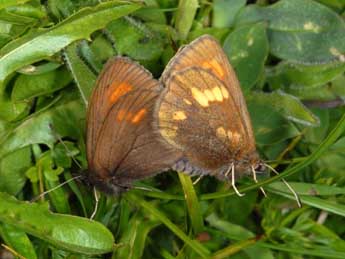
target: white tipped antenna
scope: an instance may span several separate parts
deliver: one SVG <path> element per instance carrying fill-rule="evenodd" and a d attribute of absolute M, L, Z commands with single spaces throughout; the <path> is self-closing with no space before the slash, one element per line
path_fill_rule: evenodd
<path fill-rule="evenodd" d="M 299 196 L 298 195 L 294 190 L 288 183 L 285 179 L 281 179 L 282 181 L 288 188 L 294 196 L 299 208 L 303 207 L 302 206 L 301 201 Z M 264 165 L 266 166 L 273 172 L 277 175 L 279 175 L 279 173 L 271 166 L 265 163 Z"/>

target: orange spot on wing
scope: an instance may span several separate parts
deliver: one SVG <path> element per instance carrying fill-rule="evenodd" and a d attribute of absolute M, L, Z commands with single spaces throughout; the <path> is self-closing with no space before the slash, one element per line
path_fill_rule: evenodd
<path fill-rule="evenodd" d="M 126 115 L 126 111 L 124 110 L 120 110 L 117 115 L 117 120 L 119 121 L 123 121 Z"/>
<path fill-rule="evenodd" d="M 146 113 L 146 109 L 142 108 L 144 109 L 139 110 L 134 116 L 131 121 L 133 123 L 137 123 L 141 121 L 145 115 Z"/>
<path fill-rule="evenodd" d="M 133 89 L 133 87 L 129 84 L 126 82 L 122 82 L 119 86 L 118 84 L 117 86 L 118 82 L 114 82 L 110 87 L 110 89 L 115 88 L 114 92 L 110 95 L 110 101 L 112 104 L 116 102 L 119 98 L 127 93 Z"/>
<path fill-rule="evenodd" d="M 215 59 L 213 59 L 209 61 L 204 61 L 202 65 L 202 67 L 210 69 L 215 73 L 218 74 L 216 75 L 222 79 L 224 78 L 224 71 L 222 67 L 219 62 Z"/>

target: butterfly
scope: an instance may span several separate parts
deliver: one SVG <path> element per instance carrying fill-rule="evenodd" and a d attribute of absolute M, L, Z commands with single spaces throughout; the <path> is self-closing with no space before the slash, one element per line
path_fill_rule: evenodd
<path fill-rule="evenodd" d="M 86 140 L 89 180 L 96 188 L 106 193 L 116 195 L 130 188 L 134 181 L 152 176 L 169 168 L 181 154 L 177 151 L 161 142 L 158 133 L 153 128 L 153 112 L 155 104 L 162 90 L 162 86 L 145 68 L 125 57 L 116 57 L 109 60 L 104 67 L 98 78 L 89 103 L 87 115 L 87 133 Z"/>
<path fill-rule="evenodd" d="M 235 186 L 235 179 L 251 172 L 256 183 L 256 172 L 263 172 L 268 165 L 262 162 L 256 150 L 255 138 L 245 100 L 241 90 L 240 85 L 234 70 L 230 64 L 227 57 L 219 43 L 211 35 L 203 35 L 180 49 L 168 64 L 161 77 L 161 81 L 165 87 L 158 100 L 155 109 L 155 127 L 167 144 L 182 152 L 182 157 L 174 164 L 173 169 L 192 175 L 211 175 L 221 180 L 230 180 L 235 191 L 239 196 L 243 196 Z"/>

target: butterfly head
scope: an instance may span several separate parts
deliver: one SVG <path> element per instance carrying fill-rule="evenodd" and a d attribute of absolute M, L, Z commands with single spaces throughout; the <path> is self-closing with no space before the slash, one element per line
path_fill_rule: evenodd
<path fill-rule="evenodd" d="M 129 190 L 131 186 L 124 186 L 122 181 L 120 186 L 118 179 L 117 179 L 113 177 L 108 177 L 104 178 L 99 176 L 101 175 L 89 171 L 88 174 L 88 180 L 89 184 L 95 187 L 100 191 L 106 194 L 111 195 L 117 196 L 118 195 Z"/>
<path fill-rule="evenodd" d="M 235 164 L 234 165 L 234 170 L 237 177 L 241 177 L 243 175 L 251 175 L 254 169 L 255 173 L 260 174 L 264 173 L 266 171 L 266 167 L 264 163 L 261 160 L 259 156 L 256 151 L 250 153 L 245 156 L 243 156 L 239 159 L 237 159 L 231 163 Z"/>

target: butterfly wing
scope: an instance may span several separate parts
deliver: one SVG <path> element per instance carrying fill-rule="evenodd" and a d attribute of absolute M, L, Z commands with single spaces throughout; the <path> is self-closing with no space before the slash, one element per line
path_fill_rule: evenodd
<path fill-rule="evenodd" d="M 109 61 L 105 66 L 98 80 L 92 95 L 88 110 L 87 129 L 87 152 L 91 181 L 107 192 L 117 193 L 120 187 L 130 186 L 132 181 L 152 176 L 158 172 L 166 169 L 176 160 L 178 153 L 160 142 L 158 134 L 152 130 L 154 105 L 161 91 L 159 82 L 153 79 L 150 73 L 142 67 L 126 58 L 117 57 Z"/>
<path fill-rule="evenodd" d="M 166 85 L 168 80 L 172 75 L 192 66 L 198 68 L 208 70 L 222 81 L 229 92 L 234 103 L 237 108 L 240 119 L 245 126 L 246 130 L 245 134 L 247 138 L 249 138 L 251 142 L 255 142 L 250 119 L 238 79 L 234 70 L 230 64 L 226 55 L 219 43 L 210 35 L 203 35 L 180 49 L 171 61 L 170 61 L 162 75 L 161 80 Z"/>
<path fill-rule="evenodd" d="M 184 157 L 194 166 L 215 174 L 221 169 L 236 161 L 256 159 L 255 143 L 248 111 L 236 76 L 224 52 L 215 39 L 206 35 L 197 39 L 179 51 L 169 64 L 161 79 L 166 87 L 157 103 L 157 126 L 164 139 L 174 147 L 184 152 Z"/>

